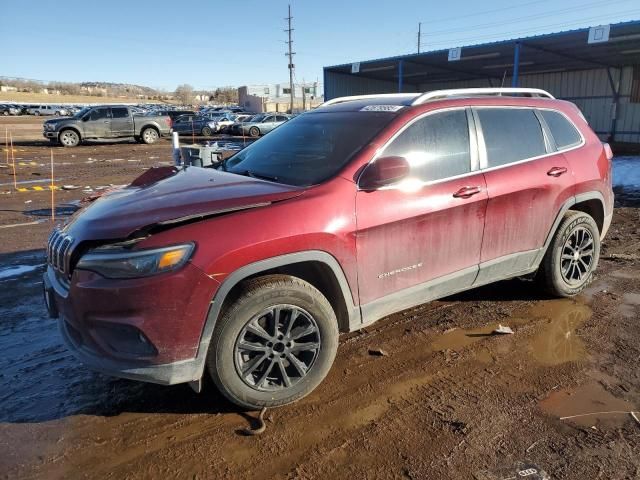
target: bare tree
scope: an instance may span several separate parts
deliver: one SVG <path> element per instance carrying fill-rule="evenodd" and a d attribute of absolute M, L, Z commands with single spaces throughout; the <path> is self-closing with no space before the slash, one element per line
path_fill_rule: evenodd
<path fill-rule="evenodd" d="M 191 104 L 193 100 L 193 87 L 187 84 L 183 84 L 178 86 L 175 91 L 175 95 L 178 100 L 184 105 Z"/>

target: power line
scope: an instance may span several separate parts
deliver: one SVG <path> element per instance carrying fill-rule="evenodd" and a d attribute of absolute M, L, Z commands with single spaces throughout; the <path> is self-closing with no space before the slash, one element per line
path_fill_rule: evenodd
<path fill-rule="evenodd" d="M 446 40 L 428 44 L 430 47 L 442 45 L 450 45 L 454 42 L 460 44 L 464 42 L 488 39 L 492 39 L 499 36 L 504 38 L 509 35 L 519 35 L 534 32 L 538 32 L 543 28 L 565 28 L 577 25 L 584 25 L 585 22 L 596 20 L 602 20 L 602 16 L 596 16 L 577 20 L 567 23 L 562 23 L 546 25 L 545 26 L 507 32 L 503 32 L 487 35 L 459 38 L 452 40 Z M 614 15 L 628 15 L 640 13 L 640 10 L 636 9 L 627 11 L 614 13 Z"/>
<path fill-rule="evenodd" d="M 463 31 L 472 31 L 502 25 L 506 23 L 515 23 L 548 17 L 563 13 L 571 12 L 575 10 L 575 7 L 571 7 L 553 11 L 522 17 L 518 17 L 510 19 L 505 19 L 500 21 L 481 24 L 468 28 L 456 28 L 432 31 L 424 35 L 427 36 L 433 36 L 450 33 L 457 33 Z M 631 0 L 618 0 L 616 1 L 599 1 L 581 5 L 580 8 L 583 9 L 605 4 L 609 5 L 629 2 Z"/>
<path fill-rule="evenodd" d="M 480 16 L 492 13 L 500 12 L 513 9 L 520 8 L 531 5 L 538 5 L 538 4 L 550 1 L 551 0 L 538 0 L 516 5 L 510 6 L 489 10 L 474 13 L 465 15 L 460 15 L 433 20 L 426 22 L 421 22 L 424 24 L 443 23 L 452 20 L 458 20 L 462 18 L 467 18 L 476 16 Z"/>

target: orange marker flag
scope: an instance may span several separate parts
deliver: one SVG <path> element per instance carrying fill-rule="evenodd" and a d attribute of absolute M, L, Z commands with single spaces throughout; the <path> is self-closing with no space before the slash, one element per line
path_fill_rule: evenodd
<path fill-rule="evenodd" d="M 51 149 L 51 188 L 50 186 L 51 194 L 51 214 L 52 222 L 56 221 L 55 220 L 55 201 L 54 174 L 54 162 L 53 149 Z"/>
<path fill-rule="evenodd" d="M 16 176 L 15 159 L 12 138 L 12 134 L 10 134 L 10 146 L 12 162 L 13 172 L 14 185 L 14 189 L 17 190 L 17 180 Z"/>

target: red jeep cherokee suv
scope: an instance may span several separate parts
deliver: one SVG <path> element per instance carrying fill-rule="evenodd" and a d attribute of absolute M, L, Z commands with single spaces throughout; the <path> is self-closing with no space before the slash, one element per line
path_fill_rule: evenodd
<path fill-rule="evenodd" d="M 311 392 L 327 374 L 336 354 L 339 332 L 355 331 L 391 313 L 490 282 L 532 274 L 549 293 L 559 296 L 574 296 L 587 285 L 598 262 L 600 245 L 612 218 L 611 149 L 599 141 L 576 106 L 536 89 L 467 89 L 414 94 L 377 95 L 334 99 L 293 119 L 214 168 L 160 168 L 147 171 L 127 187 L 104 195 L 53 232 L 48 243 L 48 267 L 44 280 L 48 309 L 58 319 L 64 341 L 80 360 L 92 368 L 116 376 L 166 384 L 189 382 L 198 392 L 205 369 L 228 400 L 247 408 L 287 404 Z"/>

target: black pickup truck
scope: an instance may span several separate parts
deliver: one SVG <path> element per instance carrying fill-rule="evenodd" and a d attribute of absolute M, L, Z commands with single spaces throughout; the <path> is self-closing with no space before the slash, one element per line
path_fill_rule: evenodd
<path fill-rule="evenodd" d="M 58 118 L 45 121 L 43 125 L 43 136 L 53 143 L 59 143 L 66 147 L 75 147 L 84 140 L 101 140 L 131 138 L 147 144 L 155 143 L 162 136 L 169 136 L 171 132 L 172 122 L 169 116 L 164 115 L 146 116 L 134 115 L 130 108 L 125 105 L 102 105 L 91 107 L 86 107 L 72 117 Z"/>

